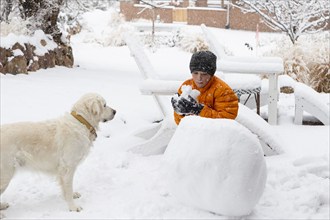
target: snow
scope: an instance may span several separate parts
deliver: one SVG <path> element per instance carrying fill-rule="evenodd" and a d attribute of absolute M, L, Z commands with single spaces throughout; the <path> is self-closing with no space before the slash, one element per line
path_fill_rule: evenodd
<path fill-rule="evenodd" d="M 180 97 L 187 99 L 190 96 L 196 100 L 197 100 L 197 98 L 200 94 L 201 93 L 197 90 L 196 89 L 192 89 L 192 87 L 188 85 L 184 85 L 181 87 L 182 93 Z"/>
<path fill-rule="evenodd" d="M 60 67 L 32 72 L 28 75 L 1 75 L 1 124 L 23 121 L 35 121 L 44 120 L 60 116 L 69 111 L 74 102 L 86 92 L 97 92 L 107 100 L 107 104 L 118 111 L 114 120 L 100 126 L 97 139 L 87 158 L 78 168 L 74 181 L 74 189 L 83 195 L 76 203 L 84 208 L 81 213 L 69 212 L 55 179 L 40 173 L 22 171 L 14 177 L 5 193 L 1 196 L 1 200 L 9 203 L 10 207 L 2 212 L 10 219 L 228 219 L 228 216 L 220 215 L 184 204 L 175 198 L 168 186 L 163 162 L 164 154 L 145 157 L 130 151 L 131 147 L 144 142 L 144 138 L 134 134 L 158 123 L 152 123 L 163 118 L 161 113 L 151 96 L 140 95 L 139 84 L 144 80 L 127 47 L 104 47 L 94 41 L 84 42 L 86 35 L 90 37 L 92 33 L 83 32 L 70 38 L 75 59 L 75 66 L 71 68 Z M 267 165 L 267 180 L 263 193 L 251 212 L 245 219 L 329 219 L 329 126 L 320 126 L 294 125 L 294 94 L 279 94 L 279 125 L 271 127 L 277 137 L 276 141 L 283 142 L 283 153 L 275 156 L 263 157 Z M 176 48 L 158 48 L 155 53 L 147 52 L 154 67 L 163 76 L 169 78 L 173 76 L 180 80 L 190 77 L 189 62 L 191 55 Z M 227 48 L 234 48 L 235 53 L 246 54 L 250 52 L 243 44 L 254 40 L 254 33 L 242 31 L 217 30 L 216 34 L 222 38 Z M 260 33 L 261 45 L 263 39 L 276 39 L 277 34 Z M 263 117 L 267 116 L 267 106 L 263 106 L 260 113 Z M 253 125 L 258 129 L 261 125 L 255 120 Z M 190 29 L 200 29 L 191 25 Z M 1 46 L 5 39 L 1 37 Z M 171 108 L 170 99 L 167 108 Z M 204 145 L 208 145 L 207 138 Z M 6 40 L 13 39 L 9 36 Z M 271 44 L 264 47 L 270 48 Z M 200 131 L 200 136 L 205 132 Z M 205 137 L 209 137 L 206 132 Z"/>
<path fill-rule="evenodd" d="M 223 74 L 223 78 L 222 76 L 221 79 L 225 80 L 228 85 L 233 89 L 254 89 L 260 87 L 261 83 L 261 79 L 259 76 L 252 74 L 239 74 L 231 73 L 229 74 Z"/>
<path fill-rule="evenodd" d="M 322 93 L 318 93 L 314 90 L 308 86 L 302 83 L 296 83 L 294 88 L 295 90 L 295 95 L 299 97 L 303 97 L 305 99 L 310 100 L 310 102 L 313 102 L 322 112 L 329 113 L 330 111 L 330 94 Z"/>
<path fill-rule="evenodd" d="M 139 87 L 141 92 L 145 94 L 157 93 L 162 94 L 171 94 L 176 93 L 183 81 L 175 80 L 162 80 L 146 79 L 141 83 Z"/>
<path fill-rule="evenodd" d="M 239 104 L 239 111 L 237 116 L 235 120 L 246 127 L 247 128 L 255 134 L 258 135 L 259 139 L 265 143 L 265 144 L 269 145 L 273 154 L 279 154 L 283 153 L 283 149 L 282 148 L 285 144 L 278 135 L 277 131 L 275 130 L 273 126 L 269 126 L 269 125 L 266 121 L 259 117 L 256 113 L 252 111 L 242 104 Z M 266 152 L 267 151 L 269 147 L 263 146 L 264 152 Z M 268 155 L 267 153 L 264 154 Z"/>
<path fill-rule="evenodd" d="M 270 63 L 264 62 L 259 62 L 258 58 L 253 63 L 247 60 L 238 59 L 236 60 L 219 60 L 217 63 L 218 69 L 223 71 L 237 73 L 253 73 L 257 74 L 264 73 L 282 73 L 283 71 L 283 64 L 281 63 L 276 63 L 268 62 Z"/>
<path fill-rule="evenodd" d="M 13 56 L 23 56 L 24 55 L 22 51 L 18 49 L 14 49 L 16 50 L 13 50 Z"/>
<path fill-rule="evenodd" d="M 227 216 L 245 216 L 250 214 L 263 193 L 265 186 L 267 173 L 263 150 L 257 137 L 245 127 L 233 120 L 225 119 L 213 119 L 188 116 L 183 119 L 180 123 L 164 154 L 165 167 L 167 168 L 168 178 L 168 185 L 173 196 L 183 203 L 191 206 Z"/>
<path fill-rule="evenodd" d="M 1 37 L 0 45 L 5 48 L 9 48 L 12 47 L 17 41 L 20 45 L 24 46 L 25 43 L 29 43 L 37 48 L 35 50 L 36 55 L 42 56 L 50 50 L 52 50 L 57 47 L 56 43 L 54 43 L 51 39 L 50 41 L 50 37 L 46 35 L 43 31 L 39 30 L 38 30 L 32 35 L 34 36 L 30 37 L 23 35 L 16 35 L 11 33 L 7 36 L 5 37 Z M 42 45 L 41 40 L 45 41 L 45 45 Z"/>

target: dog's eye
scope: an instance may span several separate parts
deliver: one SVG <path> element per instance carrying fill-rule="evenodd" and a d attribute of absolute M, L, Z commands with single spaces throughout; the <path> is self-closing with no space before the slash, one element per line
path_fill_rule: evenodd
<path fill-rule="evenodd" d="M 105 102 L 104 107 L 106 107 L 106 103 Z"/>

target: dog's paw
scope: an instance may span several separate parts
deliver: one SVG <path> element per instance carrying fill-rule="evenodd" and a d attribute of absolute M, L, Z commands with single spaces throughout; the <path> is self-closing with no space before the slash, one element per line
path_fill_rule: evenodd
<path fill-rule="evenodd" d="M 9 204 L 7 203 L 0 203 L 0 210 L 4 210 L 8 208 L 9 206 Z"/>
<path fill-rule="evenodd" d="M 74 207 L 70 207 L 70 211 L 79 212 L 82 210 L 82 207 L 78 206 L 72 206 Z"/>
<path fill-rule="evenodd" d="M 81 197 L 81 194 L 77 192 L 74 192 L 73 195 L 73 199 L 77 199 Z"/>

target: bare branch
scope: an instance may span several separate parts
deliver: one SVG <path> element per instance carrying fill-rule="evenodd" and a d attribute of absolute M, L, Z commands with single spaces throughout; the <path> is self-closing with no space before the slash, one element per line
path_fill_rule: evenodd
<path fill-rule="evenodd" d="M 287 33 L 293 43 L 295 43 L 301 34 L 306 33 L 314 33 L 322 30 L 329 26 L 329 9 L 327 0 L 255 0 L 241 0 L 236 3 L 236 6 L 243 10 L 247 12 L 251 12 L 258 13 L 264 21 L 265 24 L 274 30 L 280 30 L 283 32 Z"/>

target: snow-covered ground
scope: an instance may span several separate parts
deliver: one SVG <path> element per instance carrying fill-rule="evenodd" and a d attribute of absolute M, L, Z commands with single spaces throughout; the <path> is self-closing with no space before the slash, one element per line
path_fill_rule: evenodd
<path fill-rule="evenodd" d="M 43 120 L 59 116 L 70 111 L 71 105 L 86 92 L 99 92 L 111 107 L 115 108 L 118 112 L 114 120 L 100 126 L 96 140 L 89 156 L 79 167 L 74 180 L 74 188 L 83 195 L 76 202 L 84 208 L 81 213 L 69 212 L 58 187 L 55 178 L 46 176 L 41 173 L 32 173 L 23 170 L 15 176 L 7 190 L 2 196 L 1 200 L 10 203 L 10 207 L 4 212 L 8 219 L 228 219 L 228 217 L 188 206 L 179 202 L 169 191 L 166 176 L 163 171 L 163 155 L 158 155 L 146 157 L 127 151 L 133 146 L 144 141 L 133 134 L 149 126 L 155 121 L 162 119 L 162 115 L 152 97 L 141 95 L 139 85 L 143 79 L 127 47 L 105 47 L 93 42 L 85 43 L 86 35 L 90 39 L 94 33 L 84 31 L 71 39 L 75 60 L 74 68 L 59 67 L 33 72 L 28 75 L 1 75 L 1 124 L 23 121 L 32 121 Z M 280 94 L 279 107 L 279 124 L 274 129 L 283 143 L 283 155 L 265 157 L 268 174 L 264 192 L 250 215 L 245 219 L 329 219 L 329 126 L 298 126 L 293 124 L 294 108 L 294 96 L 290 94 Z M 160 47 L 153 54 L 148 50 L 148 55 L 158 72 L 166 77 L 177 74 L 177 78 L 184 79 L 190 77 L 188 66 L 191 54 L 184 52 L 177 47 L 169 48 Z M 246 54 L 253 53 L 243 44 L 247 42 L 253 45 L 255 34 L 251 32 L 218 30 L 219 35 L 226 46 L 235 53 Z M 261 50 L 271 46 L 273 35 L 260 33 L 261 42 L 269 42 Z M 267 115 L 267 106 L 262 106 L 262 115 Z"/>

